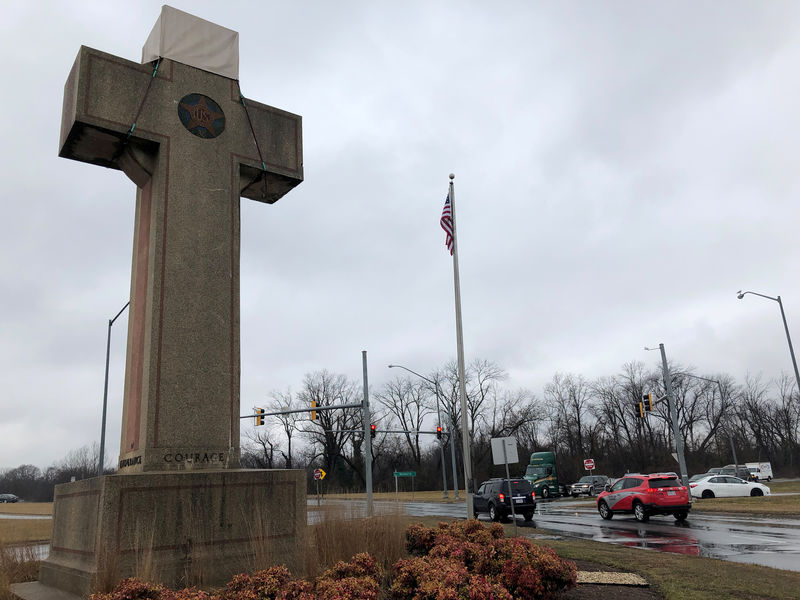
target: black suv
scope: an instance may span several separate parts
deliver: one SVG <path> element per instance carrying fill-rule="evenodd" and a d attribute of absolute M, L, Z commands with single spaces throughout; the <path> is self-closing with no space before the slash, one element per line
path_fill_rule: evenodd
<path fill-rule="evenodd" d="M 583 494 L 593 497 L 602 491 L 603 491 L 605 486 L 609 481 L 608 477 L 601 475 L 588 475 L 580 478 L 580 480 L 570 486 L 570 495 L 573 497 Z"/>
<path fill-rule="evenodd" d="M 496 478 L 483 482 L 473 497 L 473 507 L 475 514 L 482 513 L 487 513 L 492 521 L 498 521 L 511 515 L 512 500 L 515 514 L 522 514 L 526 522 L 532 520 L 536 504 L 534 491 L 529 481 L 523 478 L 515 479 L 504 479 Z M 511 497 L 509 497 L 509 483 L 510 481 Z"/>

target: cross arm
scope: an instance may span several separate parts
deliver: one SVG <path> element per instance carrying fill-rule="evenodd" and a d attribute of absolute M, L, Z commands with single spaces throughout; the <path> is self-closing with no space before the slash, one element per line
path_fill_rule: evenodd
<path fill-rule="evenodd" d="M 141 65 L 82 45 L 65 85 L 59 151 L 59 156 L 124 171 L 137 185 L 143 186 L 153 172 L 153 160 L 158 148 L 156 137 L 140 130 L 128 135 L 153 73 L 153 66 L 149 64 Z"/>
<path fill-rule="evenodd" d="M 239 195 L 247 198 L 272 204 L 303 181 L 302 118 L 298 115 L 248 99 L 239 107 L 246 112 L 245 118 L 250 120 L 243 129 L 244 133 L 243 147 L 247 148 L 245 156 L 239 156 L 243 185 Z M 237 85 L 232 80 L 232 96 L 242 103 Z M 266 178 L 266 189 L 263 183 Z"/>

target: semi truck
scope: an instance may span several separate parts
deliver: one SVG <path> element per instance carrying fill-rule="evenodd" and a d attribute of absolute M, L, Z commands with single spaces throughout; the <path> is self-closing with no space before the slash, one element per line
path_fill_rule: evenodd
<path fill-rule="evenodd" d="M 560 496 L 557 472 L 555 461 L 555 456 L 553 452 L 535 452 L 531 454 L 529 465 L 527 466 L 524 478 L 530 481 L 537 498 L 543 498 L 556 497 Z"/>

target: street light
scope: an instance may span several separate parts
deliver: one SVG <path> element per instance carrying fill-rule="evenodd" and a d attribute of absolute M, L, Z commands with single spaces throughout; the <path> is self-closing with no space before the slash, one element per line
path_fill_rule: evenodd
<path fill-rule="evenodd" d="M 400 368 L 426 381 L 434 386 L 437 402 L 437 418 L 441 424 L 440 405 L 440 395 L 438 382 L 430 379 L 402 365 L 389 364 L 387 368 Z M 459 500 L 459 493 L 457 479 L 457 474 L 454 444 L 454 437 L 453 433 L 452 420 L 450 420 L 450 442 L 453 476 L 454 498 Z M 443 497 L 448 498 L 446 480 L 446 473 L 443 444 L 440 442 L 440 449 L 443 477 Z"/>
<path fill-rule="evenodd" d="M 106 425 L 107 401 L 110 349 L 111 329 L 113 324 L 116 320 L 129 305 L 129 300 L 120 310 L 113 319 L 108 320 L 107 348 L 105 368 L 105 376 L 101 432 L 98 467 L 98 476 L 102 476 L 104 468 L 104 453 Z"/>
<path fill-rule="evenodd" d="M 780 295 L 776 297 L 768 296 L 760 293 L 749 291 L 742 292 L 741 290 L 737 292 L 737 297 L 741 300 L 747 294 L 751 294 L 775 301 L 779 304 L 784 327 L 788 343 L 797 384 L 797 391 L 800 395 L 800 377 L 791 339 Z"/>

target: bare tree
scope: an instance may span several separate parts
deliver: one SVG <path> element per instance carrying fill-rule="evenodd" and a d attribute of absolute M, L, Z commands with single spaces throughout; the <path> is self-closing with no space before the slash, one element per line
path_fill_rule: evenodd
<path fill-rule="evenodd" d="M 399 424 L 400 429 L 406 432 L 403 435 L 414 462 L 417 466 L 421 463 L 420 431 L 427 416 L 434 412 L 431 407 L 429 385 L 422 381 L 399 377 L 386 383 L 380 393 L 375 396 L 377 400 Z"/>
<path fill-rule="evenodd" d="M 318 411 L 318 419 L 305 425 L 302 431 L 317 449 L 316 456 L 322 458 L 325 470 L 333 474 L 340 463 L 345 461 L 363 479 L 352 459 L 356 452 L 348 456 L 347 447 L 355 442 L 359 447 L 364 435 L 356 433 L 363 424 L 360 409 L 356 408 Z M 304 377 L 303 388 L 297 395 L 302 405 L 311 407 L 311 401 L 316 401 L 318 407 L 324 407 L 354 403 L 361 400 L 359 386 L 343 375 L 337 375 L 324 370 L 308 374 Z"/>
<path fill-rule="evenodd" d="M 298 422 L 308 420 L 309 415 L 302 413 L 288 413 L 274 416 L 280 422 L 287 439 L 287 452 L 281 451 L 288 469 L 293 468 L 292 453 L 292 438 L 295 432 L 298 431 Z M 296 410 L 302 408 L 300 404 L 300 399 L 292 393 L 291 388 L 287 388 L 286 392 L 276 391 L 271 392 L 268 405 L 272 412 L 291 410 Z"/>
<path fill-rule="evenodd" d="M 278 447 L 278 443 L 273 438 L 275 434 L 265 427 L 261 427 L 255 430 L 248 431 L 246 438 L 252 443 L 243 451 L 241 462 L 247 468 L 272 469 L 276 467 L 275 462 L 275 452 Z"/>

